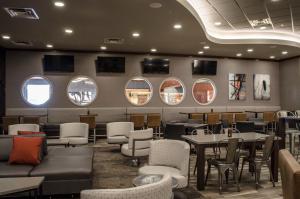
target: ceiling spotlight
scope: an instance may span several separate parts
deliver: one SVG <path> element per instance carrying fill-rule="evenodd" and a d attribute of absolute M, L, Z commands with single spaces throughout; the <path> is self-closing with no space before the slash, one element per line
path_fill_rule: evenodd
<path fill-rule="evenodd" d="M 206 49 L 210 49 L 210 46 L 205 46 L 202 48 Z"/>
<path fill-rule="evenodd" d="M 66 32 L 64 33 L 71 34 L 73 33 L 73 30 L 69 28 L 66 28 L 64 31 Z"/>
<path fill-rule="evenodd" d="M 149 6 L 152 8 L 161 8 L 162 6 L 162 4 L 157 2 L 153 2 L 155 3 L 151 3 Z"/>
<path fill-rule="evenodd" d="M 275 59 L 277 57 L 274 56 L 270 56 L 270 59 Z"/>
<path fill-rule="evenodd" d="M 53 48 L 53 45 L 51 44 L 47 44 L 46 47 L 49 48 Z"/>
<path fill-rule="evenodd" d="M 140 33 L 136 32 L 132 33 L 132 36 L 136 38 L 139 37 L 140 37 Z"/>
<path fill-rule="evenodd" d="M 271 2 L 279 2 L 281 0 L 271 0 Z"/>
<path fill-rule="evenodd" d="M 260 29 L 263 30 L 267 29 L 267 27 L 265 26 L 261 26 Z"/>
<path fill-rule="evenodd" d="M 198 54 L 204 54 L 204 52 L 202 51 L 198 51 Z"/>
<path fill-rule="evenodd" d="M 153 48 L 149 51 L 153 52 L 157 52 L 157 49 Z"/>
<path fill-rule="evenodd" d="M 284 27 L 285 25 L 284 24 L 280 24 L 280 27 Z"/>
<path fill-rule="evenodd" d="M 182 25 L 180 24 L 176 24 L 172 27 L 174 27 L 174 29 L 181 29 L 182 27 Z"/>
<path fill-rule="evenodd" d="M 219 22 L 215 22 L 214 24 L 215 26 L 219 26 L 223 23 Z"/>
<path fill-rule="evenodd" d="M 282 51 L 282 55 L 284 55 L 288 54 L 288 51 Z"/>
<path fill-rule="evenodd" d="M 7 40 L 11 39 L 10 38 L 10 36 L 8 35 L 2 35 L 2 39 Z"/>
<path fill-rule="evenodd" d="M 100 49 L 103 50 L 107 50 L 107 47 L 105 46 L 101 46 Z"/>
<path fill-rule="evenodd" d="M 255 50 L 251 49 L 247 49 L 247 52 L 253 52 Z"/>
<path fill-rule="evenodd" d="M 237 53 L 236 55 L 237 57 L 241 57 L 242 55 L 242 53 Z"/>
<path fill-rule="evenodd" d="M 55 3 L 54 1 L 54 5 L 57 7 L 64 7 L 65 6 L 64 2 L 60 1 L 56 1 Z"/>

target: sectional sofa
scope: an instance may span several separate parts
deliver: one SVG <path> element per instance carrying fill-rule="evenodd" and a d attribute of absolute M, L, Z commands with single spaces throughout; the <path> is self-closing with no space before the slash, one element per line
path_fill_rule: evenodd
<path fill-rule="evenodd" d="M 80 193 L 81 190 L 92 188 L 93 164 L 93 148 L 87 147 L 54 148 L 50 150 L 45 154 L 41 163 L 37 166 L 25 165 L 12 165 L 8 163 L 9 155 L 12 148 L 12 136 L 0 136 L 0 178 L 7 177 L 15 177 L 38 176 L 45 176 L 45 180 L 43 184 L 43 195 L 68 194 L 73 194 Z"/>

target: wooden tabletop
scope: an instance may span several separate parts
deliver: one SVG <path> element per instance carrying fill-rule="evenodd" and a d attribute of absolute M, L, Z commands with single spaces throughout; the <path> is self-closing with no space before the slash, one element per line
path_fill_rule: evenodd
<path fill-rule="evenodd" d="M 179 112 L 179 114 L 208 114 L 213 113 L 211 114 L 215 113 L 219 114 L 226 113 L 234 113 L 232 114 L 237 113 L 244 113 L 240 111 L 235 111 L 233 112 Z"/>
<path fill-rule="evenodd" d="M 17 193 L 30 190 L 37 189 L 40 187 L 44 180 L 44 177 L 16 177 L 14 178 L 0 178 L 0 196 L 2 196 L 10 194 Z"/>
<path fill-rule="evenodd" d="M 207 124 L 203 124 L 202 122 L 202 124 L 194 123 L 178 122 L 170 122 L 166 124 L 184 125 L 186 128 L 202 128 L 207 126 Z"/>
<path fill-rule="evenodd" d="M 99 115 L 97 114 L 80 114 L 80 116 L 88 116 L 97 117 Z"/>

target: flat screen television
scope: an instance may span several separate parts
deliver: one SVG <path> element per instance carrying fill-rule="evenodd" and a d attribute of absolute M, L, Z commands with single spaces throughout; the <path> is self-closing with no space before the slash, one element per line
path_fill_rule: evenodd
<path fill-rule="evenodd" d="M 74 72 L 74 56 L 70 55 L 44 55 L 43 62 L 43 66 L 44 72 L 63 72 L 70 73 Z"/>
<path fill-rule="evenodd" d="M 170 62 L 169 59 L 156 59 L 146 58 L 142 61 L 142 65 L 143 73 L 146 74 L 169 74 L 169 66 Z"/>
<path fill-rule="evenodd" d="M 98 56 L 96 62 L 96 72 L 99 73 L 125 73 L 125 57 L 102 57 Z"/>
<path fill-rule="evenodd" d="M 192 74 L 195 75 L 216 75 L 217 73 L 217 61 L 207 60 L 194 60 L 192 64 Z"/>

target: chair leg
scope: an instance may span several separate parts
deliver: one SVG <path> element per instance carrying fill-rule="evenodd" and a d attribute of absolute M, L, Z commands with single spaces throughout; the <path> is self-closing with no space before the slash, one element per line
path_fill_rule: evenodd
<path fill-rule="evenodd" d="M 218 169 L 219 177 L 219 193 L 222 194 L 223 180 L 223 173 L 221 169 Z"/>
<path fill-rule="evenodd" d="M 95 145 L 96 143 L 96 129 L 94 128 L 93 132 L 94 136 L 93 134 L 94 138 L 93 139 Z"/>
<path fill-rule="evenodd" d="M 208 176 L 210 172 L 211 167 L 211 163 L 208 161 L 207 160 L 208 165 L 207 172 L 205 180 L 205 185 L 206 185 L 208 180 Z M 220 172 L 219 171 L 219 173 L 220 173 Z"/>
<path fill-rule="evenodd" d="M 242 175 L 244 164 L 245 164 L 245 160 L 243 158 L 242 165 L 239 178 L 239 183 L 241 180 Z"/>
<path fill-rule="evenodd" d="M 256 162 L 255 165 L 255 177 L 256 183 L 255 181 L 256 185 L 256 189 L 260 188 L 259 187 L 260 178 L 261 172 L 261 165 L 258 165 Z"/>
<path fill-rule="evenodd" d="M 271 168 L 271 164 L 268 160 L 267 165 L 269 169 L 270 177 L 272 181 L 273 187 L 275 187 L 275 183 L 272 172 Z"/>
<path fill-rule="evenodd" d="M 237 191 L 240 192 L 239 180 L 238 179 L 238 169 L 235 167 L 233 167 L 233 173 L 235 182 L 237 186 Z"/>
<path fill-rule="evenodd" d="M 197 166 L 198 162 L 198 158 L 196 158 L 196 163 L 194 168 L 193 175 L 197 174 L 196 173 Z"/>

